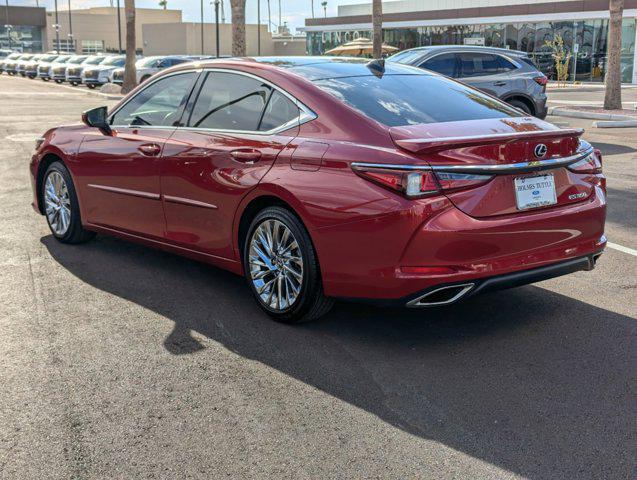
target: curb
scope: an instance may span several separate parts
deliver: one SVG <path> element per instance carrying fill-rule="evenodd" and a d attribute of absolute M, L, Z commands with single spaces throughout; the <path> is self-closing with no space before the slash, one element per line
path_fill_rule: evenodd
<path fill-rule="evenodd" d="M 589 112 L 577 110 L 571 110 L 567 108 L 555 107 L 549 107 L 548 112 L 549 115 L 553 115 L 574 118 L 587 119 L 611 121 L 619 122 L 624 121 L 637 121 L 637 118 L 633 116 L 614 114 L 602 113 Z"/>
<path fill-rule="evenodd" d="M 637 119 L 631 119 L 633 120 L 615 121 L 599 121 L 593 122 L 593 126 L 597 128 L 622 128 L 637 127 Z"/>

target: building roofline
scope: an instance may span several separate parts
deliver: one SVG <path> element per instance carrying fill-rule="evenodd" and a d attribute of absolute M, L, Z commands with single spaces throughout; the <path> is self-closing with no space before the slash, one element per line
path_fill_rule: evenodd
<path fill-rule="evenodd" d="M 441 21 L 452 22 L 456 19 L 519 16 L 550 14 L 580 13 L 604 11 L 608 12 L 608 0 L 573 0 L 575 1 L 538 3 L 502 6 L 476 7 L 440 10 L 388 13 L 383 15 L 383 23 L 425 21 Z M 327 26 L 371 24 L 371 14 L 366 15 L 344 16 L 321 18 L 309 18 L 305 20 L 306 31 L 321 30 L 320 28 L 306 28 Z M 625 0 L 624 9 L 637 9 L 637 0 Z"/>

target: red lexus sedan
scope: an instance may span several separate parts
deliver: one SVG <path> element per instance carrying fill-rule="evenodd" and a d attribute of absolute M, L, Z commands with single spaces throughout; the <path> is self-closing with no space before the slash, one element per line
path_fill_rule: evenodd
<path fill-rule="evenodd" d="M 593 267 L 606 242 L 604 234 L 606 200 L 600 153 L 580 138 L 581 130 L 563 129 L 531 117 L 494 98 L 442 76 L 408 66 L 355 59 L 287 57 L 204 61 L 163 71 L 136 89 L 107 114 L 105 106 L 83 113 L 83 124 L 53 128 L 40 139 L 30 165 L 35 209 L 46 217 L 53 235 L 64 244 L 87 241 L 98 231 L 199 259 L 245 276 L 259 305 L 277 320 L 291 322 L 313 319 L 327 312 L 336 298 L 358 299 L 414 307 L 446 305 L 484 291 L 521 285 Z"/>

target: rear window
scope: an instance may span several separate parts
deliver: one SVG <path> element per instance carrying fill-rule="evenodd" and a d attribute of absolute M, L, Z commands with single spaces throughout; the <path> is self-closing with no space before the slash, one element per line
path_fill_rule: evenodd
<path fill-rule="evenodd" d="M 365 115 L 387 126 L 401 126 L 406 125 L 522 116 L 519 111 L 496 99 L 471 88 L 446 78 L 432 75 L 385 75 L 380 78 L 371 75 L 353 77 L 316 80 L 314 84 Z"/>

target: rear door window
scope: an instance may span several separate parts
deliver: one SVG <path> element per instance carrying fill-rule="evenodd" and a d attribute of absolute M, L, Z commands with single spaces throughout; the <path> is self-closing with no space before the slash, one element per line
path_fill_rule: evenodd
<path fill-rule="evenodd" d="M 435 72 L 450 77 L 456 76 L 456 71 L 457 59 L 455 54 L 451 53 L 437 55 L 427 60 L 420 65 L 421 67 Z"/>
<path fill-rule="evenodd" d="M 263 115 L 259 128 L 260 131 L 267 131 L 272 130 L 299 120 L 300 111 L 297 105 L 291 100 L 279 91 L 274 90 L 271 95 Z"/>
<path fill-rule="evenodd" d="M 479 76 L 485 76 L 494 75 L 512 70 L 516 68 L 514 64 L 505 58 L 499 55 L 479 52 L 467 52 L 459 54 L 460 68 L 460 78 Z"/>
<path fill-rule="evenodd" d="M 222 72 L 210 72 L 206 77 L 192 111 L 189 123 L 189 127 L 233 131 L 257 131 L 263 112 L 272 90 L 270 86 L 259 80 L 244 75 Z"/>

